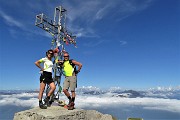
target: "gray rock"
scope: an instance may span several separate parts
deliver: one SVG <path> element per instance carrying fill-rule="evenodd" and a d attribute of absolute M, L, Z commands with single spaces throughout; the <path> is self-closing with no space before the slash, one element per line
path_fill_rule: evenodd
<path fill-rule="evenodd" d="M 80 109 L 68 110 L 62 107 L 58 106 L 50 106 L 52 107 L 48 107 L 48 109 L 40 109 L 39 107 L 33 108 L 29 110 L 23 111 L 16 113 L 15 112 L 14 119 L 12 120 L 113 120 L 113 118 L 112 116 L 107 114 L 103 114 L 97 111 L 93 110 L 86 110 Z"/>

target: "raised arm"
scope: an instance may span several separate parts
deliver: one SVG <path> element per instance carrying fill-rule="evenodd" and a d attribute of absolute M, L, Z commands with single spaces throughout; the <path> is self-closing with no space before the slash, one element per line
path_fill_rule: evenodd
<path fill-rule="evenodd" d="M 81 63 L 74 60 L 72 60 L 72 63 L 78 66 L 78 70 L 77 70 L 79 73 L 82 67 L 82 64 Z"/>
<path fill-rule="evenodd" d="M 41 71 L 45 71 L 44 70 L 41 66 L 41 64 L 40 66 L 41 62 L 39 60 L 35 62 L 35 65 L 39 68 L 40 68 Z"/>

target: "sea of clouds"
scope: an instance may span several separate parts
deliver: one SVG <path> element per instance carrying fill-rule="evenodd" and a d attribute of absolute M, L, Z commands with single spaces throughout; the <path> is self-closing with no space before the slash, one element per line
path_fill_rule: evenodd
<path fill-rule="evenodd" d="M 82 87 L 77 90 L 76 102 L 75 103 L 76 108 L 89 109 L 94 109 L 106 114 L 111 114 L 119 120 L 125 120 L 129 117 L 141 117 L 147 120 L 180 120 L 180 89 L 170 89 L 172 90 L 164 89 L 151 89 L 143 91 L 128 90 L 124 90 L 117 88 L 111 88 L 107 90 L 102 90 L 95 87 L 90 86 L 88 87 Z M 0 91 L 0 120 L 12 120 L 15 113 L 20 111 L 29 109 L 38 106 L 38 91 L 19 91 Z M 65 100 L 68 102 L 64 94 L 60 94 L 60 100 Z"/>

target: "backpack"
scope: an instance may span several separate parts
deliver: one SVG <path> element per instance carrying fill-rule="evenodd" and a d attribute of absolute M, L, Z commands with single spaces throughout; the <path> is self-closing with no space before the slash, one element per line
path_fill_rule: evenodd
<path fill-rule="evenodd" d="M 74 59 L 70 59 L 69 62 L 71 66 L 75 69 L 76 67 L 74 63 L 72 63 L 72 60 Z"/>

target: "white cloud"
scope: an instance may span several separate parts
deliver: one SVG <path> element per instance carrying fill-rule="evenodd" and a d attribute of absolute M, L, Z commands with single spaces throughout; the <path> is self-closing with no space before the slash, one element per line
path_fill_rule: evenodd
<path fill-rule="evenodd" d="M 108 5 L 98 10 L 95 16 L 95 19 L 98 20 L 102 19 L 104 16 L 108 11 L 109 6 Z"/>
<path fill-rule="evenodd" d="M 127 43 L 127 41 L 121 41 L 123 40 L 119 41 L 120 43 L 120 45 L 126 45 Z"/>
<path fill-rule="evenodd" d="M 120 21 L 137 12 L 145 9 L 151 4 L 153 0 L 139 1 L 141 2 L 134 0 L 105 0 L 107 1 L 101 0 L 72 0 L 71 2 L 69 1 L 62 1 L 62 5 L 66 10 L 67 8 L 67 18 L 68 16 L 67 22 L 67 29 L 70 30 L 78 36 L 76 37 L 100 37 L 100 36 L 96 31 L 96 27 L 97 21 L 99 21 L 107 17 L 108 18 L 114 16 L 116 16 L 114 20 L 115 21 Z M 36 14 L 43 13 L 47 15 L 51 19 L 53 19 L 54 11 L 54 7 L 57 7 L 60 3 L 56 1 L 43 1 L 43 5 L 42 2 L 37 1 L 35 5 L 34 2 L 27 1 L 29 2 L 20 2 L 20 0 L 17 1 L 12 3 L 19 7 L 25 6 L 27 8 L 23 8 L 29 13 L 31 17 L 36 13 Z M 25 21 L 21 22 L 17 20 L 16 16 L 11 16 L 7 14 L 1 10 L 0 15 L 9 26 L 15 26 L 20 28 L 29 33 L 35 34 L 34 30 L 28 30 L 33 26 L 27 26 L 29 25 L 24 23 Z M 28 16 L 23 14 L 27 13 L 25 12 L 20 12 L 22 13 L 17 13 L 17 17 L 19 15 L 23 16 L 24 20 L 26 20 L 27 23 L 31 24 L 33 22 L 26 19 L 32 20 L 32 18 L 28 18 Z M 15 9 L 16 7 L 4 1 L 4 4 L 14 8 Z M 47 8 L 48 6 L 48 10 L 47 10 L 43 8 Z M 45 34 L 41 34 L 39 35 L 43 35 Z M 39 32 L 35 33 L 38 34 Z"/>
<path fill-rule="evenodd" d="M 144 108 L 142 109 L 155 110 L 163 110 L 167 111 L 180 113 L 180 101 L 176 99 L 172 99 L 154 98 L 125 98 L 115 97 L 111 97 L 108 95 L 100 96 L 102 95 L 96 96 L 98 95 L 87 95 L 89 96 L 81 95 L 77 95 L 76 99 L 76 103 L 75 103 L 77 108 L 83 108 L 87 107 L 94 108 L 100 108 L 103 106 L 109 108 L 114 108 L 118 107 L 120 108 L 123 106 L 131 107 L 132 106 L 138 106 Z M 23 94 L 5 95 L 0 95 L 0 105 L 1 107 L 7 105 L 12 105 L 26 107 L 37 107 L 38 105 L 38 97 L 37 99 L 38 93 L 21 93 Z M 61 100 L 65 100 L 67 104 L 68 102 L 68 101 L 65 95 L 61 93 L 60 98 Z M 27 99 L 22 99 L 25 98 Z"/>
<path fill-rule="evenodd" d="M 7 25 L 11 26 L 15 26 L 20 28 L 24 28 L 23 24 L 18 21 L 12 17 L 8 15 L 1 10 L 0 13 L 0 15 L 4 20 L 7 24 Z"/>
<path fill-rule="evenodd" d="M 103 20 L 107 18 L 113 18 L 114 20 L 110 22 L 118 22 L 125 19 L 134 14 L 148 8 L 154 0 L 137 1 L 135 0 L 113 0 L 115 1 L 109 0 L 105 0 L 107 1 L 101 0 L 93 0 L 89 1 L 85 0 L 73 0 L 72 4 L 68 1 L 63 1 L 63 4 L 64 6 L 67 10 L 68 14 L 67 16 L 70 21 L 69 22 L 67 25 L 73 32 L 74 33 L 76 33 L 77 37 L 90 37 L 101 38 L 101 35 L 98 34 L 96 26 L 101 20 L 104 22 Z M 93 47 L 105 42 L 100 40 L 99 41 L 93 42 L 86 42 L 85 46 Z M 125 41 L 120 41 L 120 45 L 124 45 L 128 43 Z M 107 24 L 110 25 L 111 23 Z"/>
<path fill-rule="evenodd" d="M 97 41 L 93 40 L 95 41 L 90 41 L 86 43 L 84 43 L 84 46 L 89 47 L 94 47 L 99 45 L 103 43 L 105 41 L 103 40 L 95 40 Z"/>
<path fill-rule="evenodd" d="M 117 16 L 120 15 L 119 17 L 123 17 L 129 15 L 138 11 L 140 11 L 145 9 L 151 4 L 153 0 L 139 1 L 141 2 L 134 0 L 114 0 L 116 1 L 109 0 L 103 1 L 105 0 L 99 0 L 83 1 L 79 0 L 79 2 L 76 0 L 76 4 L 72 4 L 67 1 L 64 1 L 65 6 L 67 6 L 69 20 L 70 19 L 72 22 L 77 19 L 82 19 L 86 21 L 87 22 L 91 21 L 96 22 L 94 21 L 99 20 L 103 18 L 107 15 L 109 15 L 106 17 L 110 17 L 110 15 L 112 15 L 116 14 Z"/>
<path fill-rule="evenodd" d="M 23 93 L 21 94 L 5 95 L 0 95 L 0 98 L 2 98 L 0 101 L 0 106 L 11 105 L 26 107 L 34 107 L 38 105 L 37 100 L 38 102 L 37 95 L 39 93 Z M 20 99 L 22 98 L 27 98 L 24 100 Z"/>
<path fill-rule="evenodd" d="M 130 107 L 131 106 L 140 106 L 144 108 L 144 109 L 159 110 L 163 110 L 172 112 L 176 112 L 180 113 L 180 101 L 175 99 L 169 99 L 151 98 L 126 98 L 110 97 L 106 97 L 88 96 L 80 96 L 82 97 L 77 97 L 77 102 L 78 100 L 77 106 L 81 108 L 82 107 L 103 107 L 101 106 L 108 107 L 120 107 L 125 105 Z"/>

